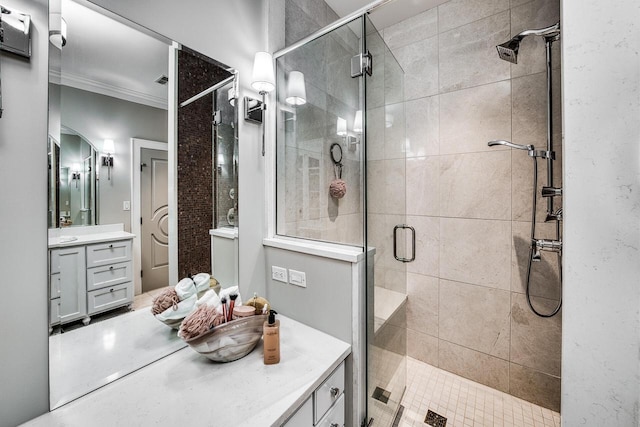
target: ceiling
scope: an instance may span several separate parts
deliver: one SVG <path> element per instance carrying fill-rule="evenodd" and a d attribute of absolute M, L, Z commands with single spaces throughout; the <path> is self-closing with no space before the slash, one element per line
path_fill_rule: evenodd
<path fill-rule="evenodd" d="M 379 8 L 370 15 L 372 21 L 378 30 L 380 30 L 437 6 L 449 0 L 396 0 Z M 345 16 L 371 3 L 373 0 L 325 0 L 328 5 L 341 17 Z"/>
<path fill-rule="evenodd" d="M 168 87 L 154 82 L 160 75 L 168 75 L 168 41 L 158 36 L 152 36 L 149 31 L 141 31 L 96 11 L 92 8 L 69 0 L 63 0 L 61 5 L 63 17 L 67 24 L 67 44 L 62 48 L 60 73 L 52 72 L 53 80 L 65 85 L 130 101 L 166 109 L 168 100 Z M 50 49 L 57 49 L 52 44 Z"/>

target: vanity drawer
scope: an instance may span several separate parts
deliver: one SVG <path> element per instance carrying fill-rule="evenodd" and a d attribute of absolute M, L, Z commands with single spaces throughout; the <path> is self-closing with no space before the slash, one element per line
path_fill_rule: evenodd
<path fill-rule="evenodd" d="M 60 273 L 56 273 L 49 276 L 50 292 L 49 297 L 51 300 L 59 298 L 61 295 L 61 275 Z"/>
<path fill-rule="evenodd" d="M 104 243 L 89 245 L 86 248 L 86 252 L 87 268 L 107 265 L 116 263 L 129 261 L 132 259 L 131 254 L 131 240 L 125 240 L 123 241 L 116 241 Z"/>
<path fill-rule="evenodd" d="M 293 416 L 286 421 L 283 427 L 313 427 L 313 410 L 312 399 L 310 396 L 305 402 L 297 411 Z"/>
<path fill-rule="evenodd" d="M 131 281 L 133 280 L 132 265 L 132 261 L 128 262 L 113 264 L 87 269 L 87 291 L 91 291 Z"/>
<path fill-rule="evenodd" d="M 314 423 L 317 423 L 325 414 L 334 403 L 340 398 L 344 391 L 345 371 L 344 362 L 342 362 L 331 375 L 314 393 Z"/>
<path fill-rule="evenodd" d="M 88 306 L 88 314 L 93 314 L 121 306 L 127 305 L 133 301 L 133 282 L 126 283 L 88 292 L 87 294 Z"/>
<path fill-rule="evenodd" d="M 342 394 L 337 400 L 335 404 L 326 414 L 316 425 L 316 427 L 344 427 L 345 423 L 345 413 L 344 394 Z"/>
<path fill-rule="evenodd" d="M 55 325 L 60 323 L 61 314 L 60 311 L 60 299 L 58 298 L 50 301 L 50 325 Z"/>

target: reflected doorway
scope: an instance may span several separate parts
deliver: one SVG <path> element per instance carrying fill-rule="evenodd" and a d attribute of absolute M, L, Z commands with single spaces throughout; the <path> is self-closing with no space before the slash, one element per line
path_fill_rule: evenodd
<path fill-rule="evenodd" d="M 168 223 L 168 157 L 166 151 L 145 148 L 141 148 L 141 161 L 140 165 L 141 175 L 140 183 L 141 207 L 141 271 L 142 293 L 163 287 L 168 286 L 169 282 L 168 275 L 168 246 L 169 242 Z"/>

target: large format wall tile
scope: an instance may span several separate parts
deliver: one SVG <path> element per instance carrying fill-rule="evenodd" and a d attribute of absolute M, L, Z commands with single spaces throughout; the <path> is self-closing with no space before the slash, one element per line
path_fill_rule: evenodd
<path fill-rule="evenodd" d="M 406 167 L 404 159 L 384 160 L 384 177 L 385 181 L 384 194 L 384 212 L 391 214 L 403 214 L 406 210 Z M 376 191 L 374 186 L 371 191 Z"/>
<path fill-rule="evenodd" d="M 439 354 L 438 353 L 439 341 L 437 337 L 426 334 L 411 329 L 407 329 L 407 354 L 411 357 L 434 366 L 439 366 L 438 361 Z"/>
<path fill-rule="evenodd" d="M 531 295 L 557 300 L 561 297 L 561 288 L 559 276 L 558 258 L 556 253 L 541 251 L 541 261 L 532 263 L 530 285 Z M 512 225 L 513 239 L 511 291 L 521 293 L 525 293 L 531 241 L 531 222 L 513 221 Z M 536 224 L 536 238 L 556 239 L 556 224 L 540 222 Z"/>
<path fill-rule="evenodd" d="M 499 150 L 503 147 L 487 147 L 487 141 L 502 139 L 511 140 L 511 85 L 509 81 L 495 83 L 440 95 L 440 154 L 451 154 Z"/>
<path fill-rule="evenodd" d="M 405 106 L 403 102 L 398 103 L 385 106 L 385 159 L 404 159 L 406 150 L 405 147 L 406 142 L 405 129 Z"/>
<path fill-rule="evenodd" d="M 406 132 L 406 137 L 407 141 L 406 152 L 406 157 L 418 157 L 439 154 L 439 96 L 432 96 L 405 102 Z"/>
<path fill-rule="evenodd" d="M 512 363 L 510 365 L 509 393 L 533 403 L 555 411 L 560 411 L 560 395 L 561 390 L 559 377 L 549 375 Z"/>
<path fill-rule="evenodd" d="M 525 295 L 512 292 L 511 323 L 511 352 L 510 361 L 554 376 L 560 376 L 561 370 L 561 326 L 562 318 L 561 313 L 549 318 L 542 318 L 533 313 L 527 303 Z M 535 308 L 544 313 L 550 313 L 556 305 L 556 301 L 533 297 L 532 302 Z"/>
<path fill-rule="evenodd" d="M 507 221 L 466 219 L 440 218 L 440 278 L 506 290 L 510 290 L 511 268 L 511 222 Z"/>
<path fill-rule="evenodd" d="M 510 67 L 508 63 L 499 59 L 495 46 L 509 38 L 509 12 L 506 11 L 440 34 L 439 41 L 439 89 L 441 93 L 484 84 L 510 79 Z"/>
<path fill-rule="evenodd" d="M 437 35 L 438 31 L 438 8 L 433 8 L 396 24 L 390 26 L 384 29 L 384 39 L 389 48 L 393 50 Z"/>
<path fill-rule="evenodd" d="M 511 220 L 511 157 L 509 152 L 497 150 L 493 152 L 489 152 L 440 156 L 440 215 L 448 217 L 456 217 Z"/>
<path fill-rule="evenodd" d="M 504 392 L 508 392 L 509 386 L 509 362 L 505 360 L 498 358 L 457 345 L 440 339 L 438 346 L 439 353 L 438 358 L 440 368 Z"/>
<path fill-rule="evenodd" d="M 438 6 L 439 31 L 444 32 L 449 30 L 469 23 L 498 13 L 509 9 L 509 0 L 451 0 Z"/>
<path fill-rule="evenodd" d="M 414 273 L 438 277 L 439 273 L 439 250 L 440 228 L 440 218 L 435 217 L 415 216 L 406 216 L 407 223 L 415 228 L 416 232 L 416 257 L 415 261 L 407 264 L 407 272 Z"/>
<path fill-rule="evenodd" d="M 509 356 L 510 326 L 510 292 L 506 291 L 444 280 L 440 280 L 439 305 L 439 338 L 493 356 L 508 360 Z"/>
<path fill-rule="evenodd" d="M 405 73 L 405 100 L 409 100 L 421 98 L 427 96 L 438 94 L 438 37 L 436 36 L 395 49 L 393 53 Z"/>
<path fill-rule="evenodd" d="M 438 305 L 439 279 L 434 277 L 410 273 L 406 276 L 407 286 L 407 293 L 408 297 L 407 304 L 407 327 L 413 330 L 434 336 L 438 336 Z"/>
<path fill-rule="evenodd" d="M 438 216 L 440 211 L 439 206 L 439 191 L 440 169 L 438 156 L 431 156 L 427 157 L 411 158 L 406 160 L 406 179 L 407 193 L 412 195 L 407 200 L 407 215 L 434 216 Z"/>

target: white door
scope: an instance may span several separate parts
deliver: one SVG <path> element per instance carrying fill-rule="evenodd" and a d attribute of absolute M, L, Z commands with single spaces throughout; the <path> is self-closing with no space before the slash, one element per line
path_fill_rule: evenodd
<path fill-rule="evenodd" d="M 140 180 L 141 214 L 141 261 L 142 293 L 168 285 L 168 276 L 169 256 L 168 252 L 169 238 L 168 228 L 169 224 L 168 207 L 168 163 L 166 151 L 141 148 L 141 176 Z"/>

